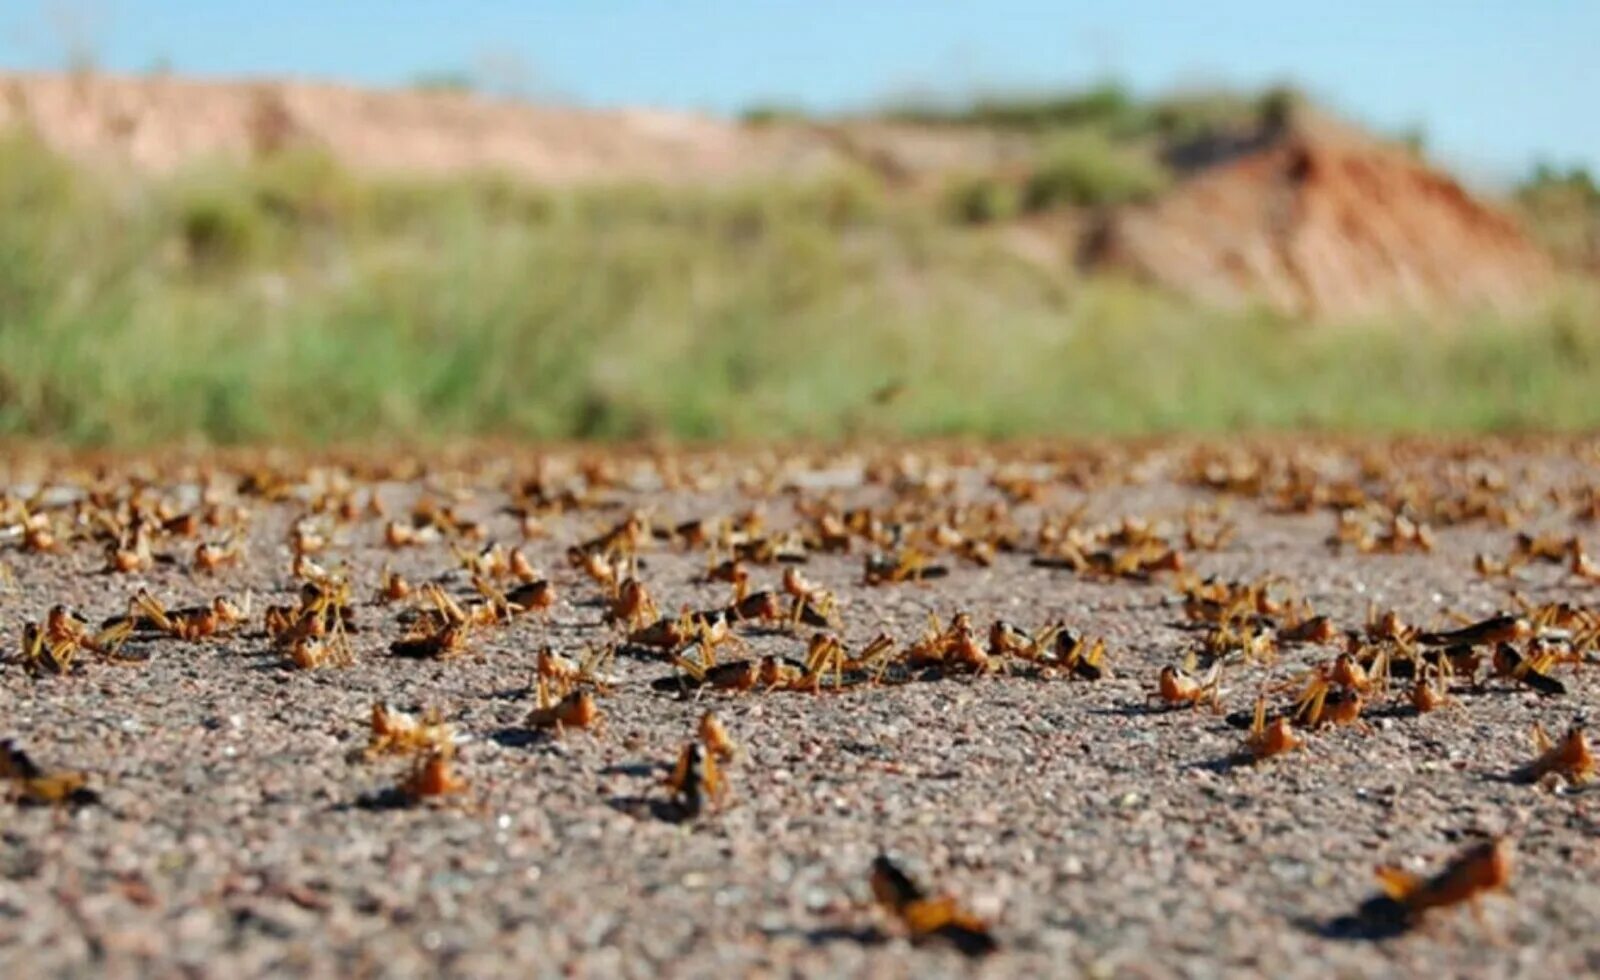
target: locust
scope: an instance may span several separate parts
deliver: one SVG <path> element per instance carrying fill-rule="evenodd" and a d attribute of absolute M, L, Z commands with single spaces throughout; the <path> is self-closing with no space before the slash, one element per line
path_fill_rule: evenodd
<path fill-rule="evenodd" d="M 930 896 L 887 855 L 880 855 L 873 860 L 869 876 L 870 888 L 879 905 L 892 915 L 914 941 L 941 939 L 949 942 L 966 955 L 978 958 L 995 952 L 999 946 L 986 923 L 962 908 L 953 897 L 948 895 Z"/>

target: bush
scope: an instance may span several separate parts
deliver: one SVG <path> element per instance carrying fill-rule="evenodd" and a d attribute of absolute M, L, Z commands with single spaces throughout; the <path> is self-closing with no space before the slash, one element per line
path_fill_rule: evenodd
<path fill-rule="evenodd" d="M 740 115 L 740 120 L 746 125 L 757 127 L 786 123 L 803 122 L 807 117 L 805 111 L 795 107 L 779 104 L 758 104 L 745 109 Z"/>
<path fill-rule="evenodd" d="M 1600 269 L 1600 188 L 1586 169 L 1579 167 L 1564 170 L 1541 163 L 1516 190 L 1515 201 L 1531 232 L 1566 266 L 1590 270 Z"/>
<path fill-rule="evenodd" d="M 1145 153 L 1113 144 L 1102 132 L 1091 131 L 1058 138 L 1045 150 L 1024 188 L 1022 206 L 1028 213 L 1065 205 L 1088 207 L 1106 206 L 1146 200 L 1166 187 L 1170 179 L 1167 171 Z"/>
<path fill-rule="evenodd" d="M 883 114 L 889 119 L 929 125 L 981 126 L 1022 131 L 1045 132 L 1066 128 L 1093 127 L 1123 131 L 1136 129 L 1147 113 L 1120 83 L 1105 82 L 1085 90 L 1062 95 L 988 96 L 966 106 L 904 105 L 890 109 Z"/>
<path fill-rule="evenodd" d="M 1586 168 L 1575 166 L 1564 171 L 1547 163 L 1540 163 L 1535 168 L 1531 176 L 1521 183 L 1517 189 L 1518 198 L 1525 201 L 1532 201 L 1544 198 L 1554 198 L 1569 204 L 1589 208 L 1600 208 L 1600 187 Z"/>
<path fill-rule="evenodd" d="M 476 85 L 470 72 L 456 70 L 422 71 L 411 78 L 410 87 L 416 91 L 428 93 L 466 94 L 474 92 Z"/>
<path fill-rule="evenodd" d="M 863 170 L 849 170 L 823 176 L 803 188 L 801 207 L 808 211 L 814 210 L 820 212 L 831 226 L 840 227 L 869 223 L 882 217 L 886 202 L 883 186 L 876 176 Z"/>
<path fill-rule="evenodd" d="M 1017 186 L 991 175 L 972 174 L 954 179 L 945 192 L 945 209 L 952 219 L 963 224 L 978 225 L 1004 221 L 1016 217 L 1021 209 L 1021 195 Z"/>
<path fill-rule="evenodd" d="M 279 152 L 258 162 L 249 175 L 258 202 L 263 210 L 290 224 L 313 223 L 330 223 L 345 217 L 361 206 L 356 179 L 326 152 L 308 148 L 294 148 Z"/>
<path fill-rule="evenodd" d="M 221 191 L 200 192 L 184 201 L 176 210 L 177 230 L 187 259 L 192 266 L 211 268 L 238 266 L 260 254 L 266 238 L 264 217 L 249 198 L 231 195 Z"/>
<path fill-rule="evenodd" d="M 1292 118 L 1296 97 L 1291 90 L 1279 88 L 1256 100 L 1229 91 L 1195 91 L 1168 95 L 1152 107 L 1150 131 L 1168 146 L 1211 140 L 1220 136 L 1245 133 L 1261 128 L 1276 129 L 1287 125 Z"/>

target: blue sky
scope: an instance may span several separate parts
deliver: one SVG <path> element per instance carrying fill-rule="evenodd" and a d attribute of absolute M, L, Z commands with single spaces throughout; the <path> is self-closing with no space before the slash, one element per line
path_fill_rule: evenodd
<path fill-rule="evenodd" d="M 1406 0 L 1158 2 L 1154 0 L 1084 0 L 1080 2 L 916 0 L 430 0 L 0 0 L 0 67 L 32 69 L 61 67 L 74 43 L 91 51 L 102 68 L 136 73 L 163 62 L 180 72 L 210 75 L 299 75 L 383 85 L 404 83 L 422 72 L 483 69 L 539 96 L 596 105 L 645 104 L 724 111 L 771 100 L 827 109 L 856 107 L 911 93 L 950 94 L 1073 86 L 1113 75 L 1141 91 L 1293 81 L 1353 117 L 1387 130 L 1421 125 L 1435 154 L 1483 180 L 1514 178 L 1538 158 L 1600 170 L 1600 3 L 1595 0 Z"/>

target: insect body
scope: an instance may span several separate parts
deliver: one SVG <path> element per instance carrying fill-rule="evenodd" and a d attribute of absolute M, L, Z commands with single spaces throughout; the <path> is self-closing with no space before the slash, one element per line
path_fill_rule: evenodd
<path fill-rule="evenodd" d="M 592 694 L 585 690 L 572 690 L 557 701 L 544 677 L 540 677 L 537 684 L 538 706 L 527 716 L 526 725 L 531 728 L 553 728 L 560 732 L 566 728 L 595 729 L 601 724 L 603 717 Z"/>
<path fill-rule="evenodd" d="M 1157 689 L 1149 695 L 1149 699 L 1157 699 L 1167 705 L 1175 707 L 1192 707 L 1209 704 L 1214 711 L 1220 710 L 1219 692 L 1221 676 L 1220 663 L 1201 679 L 1196 679 L 1180 668 L 1169 665 L 1163 667 L 1160 672 Z"/>
<path fill-rule="evenodd" d="M 370 737 L 365 753 L 366 757 L 422 751 L 446 751 L 454 744 L 455 735 L 451 726 L 443 721 L 437 710 L 431 710 L 418 717 L 378 701 L 373 705 L 370 718 Z"/>
<path fill-rule="evenodd" d="M 87 774 L 73 771 L 45 771 L 35 763 L 23 749 L 10 739 L 0 741 L 0 780 L 4 780 L 10 797 L 20 802 L 32 804 L 54 804 L 85 805 L 99 802 L 99 795 L 87 787 Z"/>
<path fill-rule="evenodd" d="M 683 746 L 673 770 L 664 782 L 671 796 L 671 801 L 680 819 L 694 819 L 701 815 L 707 802 L 719 803 L 725 789 L 714 753 L 697 741 L 690 741 Z"/>
<path fill-rule="evenodd" d="M 1550 652 L 1524 654 L 1508 643 L 1501 643 L 1496 646 L 1493 660 L 1494 676 L 1518 681 L 1543 695 L 1552 696 L 1566 694 L 1566 684 L 1548 674 L 1548 669 L 1555 661 L 1555 655 Z"/>
<path fill-rule="evenodd" d="M 637 630 L 659 618 L 659 611 L 648 590 L 638 579 L 630 577 L 622 581 L 607 613 L 607 621 L 621 623 L 630 632 Z"/>
<path fill-rule="evenodd" d="M 1515 642 L 1529 638 L 1533 635 L 1533 629 L 1528 620 L 1512 615 L 1502 615 L 1483 620 L 1452 631 L 1423 633 L 1416 638 L 1425 646 L 1449 646 L 1466 645 L 1473 646 Z"/>
<path fill-rule="evenodd" d="M 461 793 L 467 789 L 467 783 L 452 773 L 450 766 L 451 751 L 435 749 L 419 753 L 410 772 L 398 788 L 399 793 L 408 800 L 417 801 Z"/>
<path fill-rule="evenodd" d="M 719 718 L 712 711 L 707 711 L 701 717 L 697 731 L 702 742 L 711 754 L 724 760 L 730 760 L 737 752 L 737 747 Z"/>
<path fill-rule="evenodd" d="M 1574 783 L 1584 783 L 1594 774 L 1595 762 L 1582 725 L 1573 725 L 1559 742 L 1553 741 L 1541 726 L 1536 724 L 1533 730 L 1533 740 L 1538 756 L 1516 772 L 1515 778 L 1523 782 L 1538 782 L 1552 775 L 1558 775 Z"/>
<path fill-rule="evenodd" d="M 869 882 L 873 895 L 880 905 L 894 915 L 915 941 L 942 937 L 968 956 L 984 956 L 999 948 L 986 923 L 961 908 L 950 895 L 931 897 L 886 855 L 879 855 L 872 863 Z"/>
<path fill-rule="evenodd" d="M 467 624 L 448 624 L 433 632 L 414 633 L 390 643 L 390 653 L 394 656 L 413 659 L 447 659 L 465 651 L 469 632 Z"/>
<path fill-rule="evenodd" d="M 1420 671 L 1412 686 L 1409 697 L 1411 705 L 1418 714 L 1424 714 L 1454 703 L 1447 692 L 1446 681 L 1449 675 L 1448 668 L 1444 666 L 1431 672 L 1436 675 L 1436 680 L 1430 681 L 1429 676 L 1430 671 L 1425 664 L 1424 669 Z"/>
<path fill-rule="evenodd" d="M 1075 677 L 1093 681 L 1103 679 L 1108 673 L 1106 662 L 1106 647 L 1103 639 L 1087 640 L 1062 631 L 1056 634 L 1056 658 Z"/>
<path fill-rule="evenodd" d="M 1244 742 L 1244 752 L 1250 759 L 1259 760 L 1291 751 L 1303 745 L 1303 741 L 1294 734 L 1288 717 L 1280 716 L 1268 724 L 1266 716 L 1266 699 L 1262 696 L 1257 699 L 1251 729 Z"/>
<path fill-rule="evenodd" d="M 1468 902 L 1477 910 L 1479 901 L 1484 894 L 1505 888 L 1509 881 L 1512 869 L 1510 844 L 1503 839 L 1494 839 L 1471 847 L 1453 860 L 1439 874 L 1425 878 L 1391 867 L 1380 867 L 1377 872 L 1384 894 L 1370 900 L 1361 907 L 1358 917 L 1369 923 L 1401 931 L 1412 927 L 1430 910 Z"/>

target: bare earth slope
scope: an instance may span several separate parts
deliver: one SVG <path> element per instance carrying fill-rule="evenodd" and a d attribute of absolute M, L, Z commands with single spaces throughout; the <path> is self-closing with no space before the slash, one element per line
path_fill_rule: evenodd
<path fill-rule="evenodd" d="M 465 93 L 365 90 L 332 83 L 301 81 L 209 81 L 164 77 L 0 73 L 0 129 L 19 124 L 68 157 L 98 165 L 120 165 L 147 172 L 164 172 L 207 159 L 245 160 L 292 146 L 316 148 L 356 171 L 443 175 L 493 171 L 542 184 L 645 182 L 672 184 L 805 177 L 851 161 L 897 179 L 1016 160 L 1026 152 L 1025 142 L 995 134 L 954 132 L 878 123 L 844 125 L 804 122 L 751 125 L 694 113 L 653 109 L 601 110 L 498 100 Z"/>
<path fill-rule="evenodd" d="M 1449 176 L 1401 150 L 1350 134 L 1311 128 L 1202 173 L 1153 204 L 1118 213 L 1092 258 L 1096 263 L 1126 267 L 1176 291 L 1228 307 L 1257 301 L 1286 313 L 1316 317 L 1364 317 L 1400 310 L 1484 309 L 1520 313 L 1548 295 L 1555 273 L 1550 259 L 1509 215 L 1474 197 Z"/>
<path fill-rule="evenodd" d="M 119 161 L 143 170 L 163 171 L 206 158 L 244 159 L 291 145 L 315 146 L 356 169 L 439 174 L 494 170 L 548 183 L 627 180 L 698 181 L 811 166 L 822 147 L 688 113 L 647 110 L 599 111 L 514 104 L 451 93 L 367 91 L 329 83 L 228 81 L 206 82 L 163 77 L 123 78 L 99 76 L 20 75 L 0 78 L 0 124 L 20 123 L 38 132 L 48 144 L 73 157 L 99 163 Z"/>
<path fill-rule="evenodd" d="M 1008 463 L 978 455 L 830 456 L 592 460 L 492 458 L 465 468 L 362 467 L 390 513 L 408 526 L 418 498 L 449 504 L 487 536 L 459 548 L 517 544 L 559 591 L 548 622 L 535 613 L 477 631 L 454 660 L 411 660 L 388 655 L 406 607 L 372 601 L 383 565 L 471 602 L 469 579 L 444 541 L 389 550 L 382 518 L 337 519 L 345 475 L 285 465 L 288 483 L 209 472 L 166 465 L 143 506 L 186 513 L 202 477 L 217 507 L 248 506 L 240 567 L 198 575 L 180 522 L 151 543 L 173 561 L 129 574 L 101 574 L 102 548 L 73 524 L 69 488 L 89 473 L 13 466 L 8 482 L 46 512 L 60 551 L 28 554 L 13 523 L 0 556 L 16 577 L 0 594 L 0 622 L 9 643 L 60 601 L 98 623 L 143 586 L 171 606 L 253 592 L 255 610 L 244 632 L 210 640 L 134 639 L 117 662 L 86 652 L 67 676 L 30 676 L 15 658 L 0 673 L 2 729 L 43 766 L 85 769 L 102 802 L 76 809 L 0 805 L 0 971 L 21 977 L 126 970 L 239 977 L 298 970 L 321 976 L 506 975 L 957 975 L 969 965 L 944 942 L 915 943 L 870 900 L 867 867 L 881 850 L 988 922 L 999 945 L 983 972 L 1151 976 L 1576 975 L 1600 970 L 1600 829 L 1592 793 L 1507 779 L 1532 754 L 1527 731 L 1536 720 L 1557 734 L 1595 703 L 1594 666 L 1553 668 L 1567 693 L 1546 698 L 1511 677 L 1452 684 L 1456 706 L 1419 716 L 1405 708 L 1407 682 L 1371 696 L 1364 725 L 1301 731 L 1305 748 L 1251 765 L 1236 758 L 1244 733 L 1210 710 L 1159 711 L 1147 702 L 1158 672 L 1201 644 L 1167 571 L 1139 579 L 1033 566 L 1030 554 L 1066 554 L 1051 526 L 1088 536 L 1138 514 L 1201 575 L 1241 581 L 1272 574 L 1343 628 L 1361 630 L 1372 604 L 1427 627 L 1513 608 L 1513 590 L 1532 602 L 1592 602 L 1594 587 L 1558 562 L 1532 561 L 1507 581 L 1473 573 L 1473 554 L 1510 555 L 1516 526 L 1595 546 L 1593 447 L 1520 447 L 1464 457 L 1430 449 L 1299 450 L 1280 447 L 1196 461 L 1185 448 L 1033 453 Z M 927 507 L 1007 501 L 1017 548 L 984 567 L 924 543 L 949 576 L 920 583 L 863 586 L 864 539 L 845 554 L 811 548 L 803 575 L 838 594 L 844 643 L 854 652 L 885 630 L 905 649 L 934 617 L 970 612 L 981 640 L 997 617 L 1031 629 L 1052 620 L 1108 642 L 1110 676 L 1090 681 L 1013 658 L 994 674 L 905 669 L 847 690 L 677 693 L 654 686 L 675 672 L 659 654 L 620 652 L 599 733 L 530 731 L 536 652 L 546 644 L 571 657 L 621 636 L 603 621 L 606 591 L 569 566 L 563 551 L 645 508 L 657 528 L 760 508 L 770 530 L 809 526 L 793 505 L 869 506 L 918 541 L 941 521 Z M 1431 873 L 1482 835 L 1502 835 L 1515 847 L 1514 897 L 1486 895 L 1483 925 L 1459 909 L 1437 910 L 1419 930 L 1387 939 L 1335 924 L 1375 892 L 1374 863 Z M 295 671 L 259 630 L 263 605 L 293 602 L 289 525 L 332 489 L 316 532 L 332 542 L 315 559 L 355 585 L 352 666 Z M 436 707 L 465 737 L 453 764 L 466 792 L 410 805 L 384 795 L 408 769 L 403 757 L 363 761 L 371 706 Z M 725 768 L 730 795 L 695 822 L 665 820 L 665 770 L 707 707 L 719 713 L 742 750 Z M 725 604 L 730 586 L 704 580 L 706 551 L 645 538 L 638 573 L 666 612 Z M 1227 710 L 1247 710 L 1260 689 L 1280 708 L 1306 668 L 1332 659 L 1341 642 L 1284 648 L 1270 667 L 1230 654 L 1223 683 Z M 1382 500 L 1434 523 L 1435 549 L 1383 553 Z M 804 655 L 806 637 L 748 622 L 720 656 Z M 1372 552 L 1328 545 L 1336 501 L 1371 500 Z M 981 508 L 946 514 L 975 541 L 1003 526 Z M 520 518 L 503 510 L 513 483 L 545 533 L 523 543 Z M 1196 541 L 1184 542 L 1184 509 L 1221 502 L 1227 512 L 1198 518 Z M 776 588 L 784 566 L 750 562 L 754 589 Z M 1234 521 L 1238 533 L 1211 551 L 1203 528 Z M 365 509 L 368 483 L 356 481 L 350 506 Z"/>

